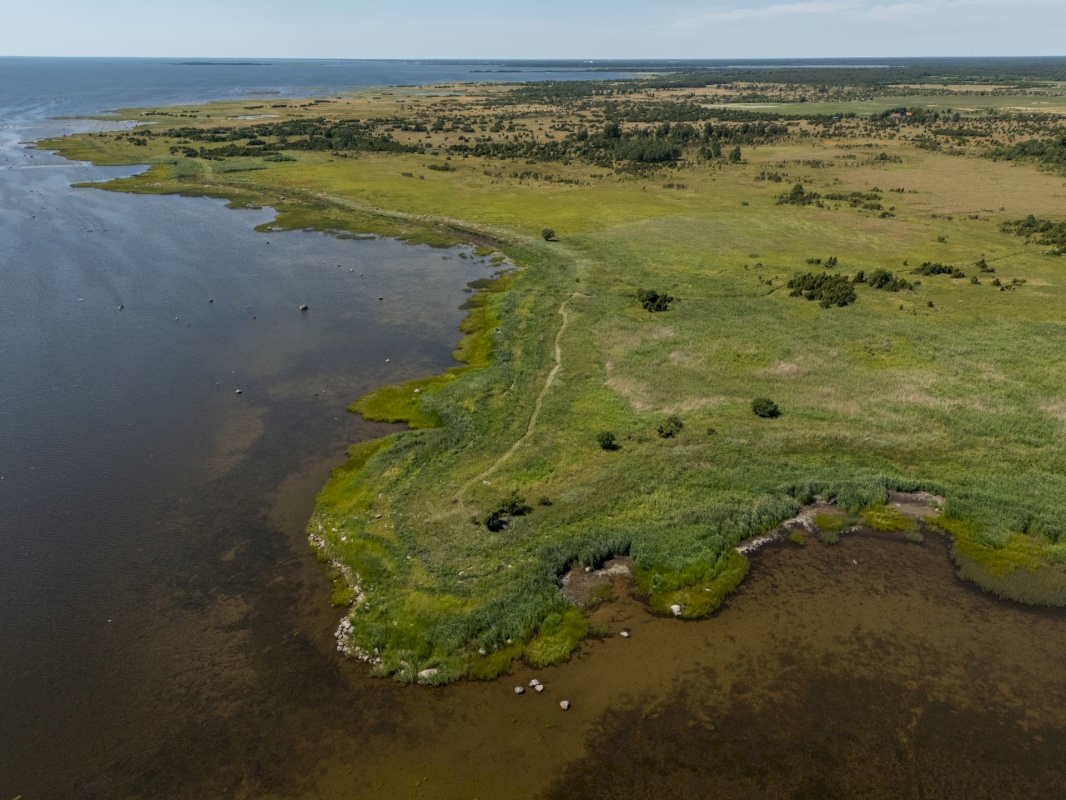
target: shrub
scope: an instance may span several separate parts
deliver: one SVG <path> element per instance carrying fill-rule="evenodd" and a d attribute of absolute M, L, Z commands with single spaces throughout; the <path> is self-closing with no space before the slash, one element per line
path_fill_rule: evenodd
<path fill-rule="evenodd" d="M 788 283 L 787 288 L 791 289 L 790 295 L 796 297 L 802 297 L 812 301 L 818 300 L 823 308 L 829 308 L 835 306 L 842 307 L 854 302 L 856 298 L 856 293 L 851 281 L 847 276 L 824 273 L 819 274 L 809 273 L 804 274 L 796 273 Z"/>
<path fill-rule="evenodd" d="M 798 530 L 794 530 L 789 536 L 789 540 L 794 544 L 801 546 L 805 545 L 805 538 L 802 532 Z"/>
<path fill-rule="evenodd" d="M 676 415 L 669 415 L 658 427 L 658 435 L 662 438 L 672 438 L 678 434 L 684 427 L 682 420 Z"/>
<path fill-rule="evenodd" d="M 781 194 L 777 200 L 777 204 L 788 204 L 800 206 L 805 206 L 814 204 L 820 199 L 819 193 L 806 191 L 802 183 L 796 183 L 789 192 Z"/>
<path fill-rule="evenodd" d="M 665 293 L 661 294 L 655 290 L 638 289 L 636 297 L 641 303 L 644 309 L 652 313 L 665 311 L 669 310 L 670 304 L 676 299 L 672 296 Z"/>
<path fill-rule="evenodd" d="M 498 532 L 507 528 L 514 517 L 523 516 L 529 513 L 533 510 L 531 506 L 526 505 L 525 500 L 515 492 L 509 497 L 499 503 L 486 517 L 485 524 L 487 529 L 494 532 Z"/>
<path fill-rule="evenodd" d="M 965 277 L 965 273 L 957 267 L 936 262 L 924 262 L 921 266 L 912 271 L 916 274 L 926 276 L 930 276 L 944 274 L 956 279 Z"/>
<path fill-rule="evenodd" d="M 893 273 L 882 268 L 878 268 L 866 278 L 866 282 L 872 289 L 884 290 L 892 292 L 898 292 L 904 290 L 911 290 L 914 288 L 912 284 L 904 279 L 894 276 Z"/>
<path fill-rule="evenodd" d="M 768 419 L 772 419 L 780 416 L 781 412 L 779 407 L 775 402 L 768 398 L 757 398 L 752 401 L 751 406 L 752 412 L 759 417 Z"/>
<path fill-rule="evenodd" d="M 1026 239 L 1033 238 L 1039 244 L 1054 247 L 1048 254 L 1056 256 L 1066 255 L 1066 222 L 1056 223 L 1050 220 L 1034 218 L 1033 214 L 1024 219 L 1006 222 L 1001 225 L 1001 230 L 1006 233 L 1013 233 Z"/>
<path fill-rule="evenodd" d="M 608 431 L 604 431 L 597 434 L 597 441 L 601 449 L 608 451 L 618 450 L 619 446 L 614 433 Z"/>
<path fill-rule="evenodd" d="M 549 228 L 544 228 L 541 232 L 542 238 L 546 241 L 553 241 L 555 238 L 555 233 L 553 229 Z"/>

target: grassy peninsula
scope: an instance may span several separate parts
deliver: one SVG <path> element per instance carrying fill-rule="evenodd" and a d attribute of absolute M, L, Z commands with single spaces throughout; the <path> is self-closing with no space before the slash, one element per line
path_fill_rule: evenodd
<path fill-rule="evenodd" d="M 952 536 L 961 575 L 1006 598 L 1066 605 L 1066 78 L 1051 64 L 1004 73 L 982 68 L 680 72 L 629 81 L 398 88 L 338 97 L 123 111 L 138 127 L 41 143 L 98 164 L 151 164 L 146 173 L 102 186 L 109 190 L 222 197 L 235 206 L 272 206 L 279 213 L 269 230 L 305 228 L 396 237 L 439 245 L 465 243 L 497 258 L 503 274 L 476 295 L 455 357 L 463 363 L 444 375 L 382 389 L 352 406 L 371 419 L 409 422 L 409 430 L 353 448 L 322 492 L 308 533 L 343 577 L 335 598 L 351 608 L 340 633 L 342 648 L 383 675 L 429 683 L 499 675 L 518 657 L 538 666 L 565 659 L 587 632 L 586 616 L 559 591 L 561 574 L 624 553 L 633 558 L 636 583 L 656 611 L 694 618 L 712 613 L 747 574 L 739 543 L 775 528 L 818 495 L 849 518 L 882 519 L 889 490 L 932 491 L 947 497 L 939 525 Z"/>

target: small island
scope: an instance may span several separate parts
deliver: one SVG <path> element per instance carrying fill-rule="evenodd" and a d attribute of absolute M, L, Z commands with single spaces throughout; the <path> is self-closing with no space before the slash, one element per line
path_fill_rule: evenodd
<path fill-rule="evenodd" d="M 149 164 L 145 173 L 99 186 L 107 190 L 225 198 L 234 207 L 273 207 L 271 230 L 307 228 L 477 249 L 500 267 L 496 278 L 476 287 L 450 372 L 379 390 L 351 405 L 368 419 L 406 423 L 408 430 L 353 447 L 318 499 L 308 536 L 333 571 L 335 603 L 345 608 L 338 648 L 397 680 L 430 684 L 501 675 L 519 658 L 538 666 L 565 660 L 590 631 L 581 598 L 563 586 L 607 563 L 629 570 L 653 611 L 693 619 L 711 614 L 745 578 L 752 541 L 783 530 L 830 546 L 855 525 L 873 527 L 909 546 L 922 542 L 919 525 L 948 534 L 960 576 L 1004 598 L 1034 604 L 1066 606 L 1066 204 L 1066 76 L 1041 73 L 1039 65 L 935 63 L 868 69 L 687 69 L 628 80 L 456 85 L 378 90 L 339 97 L 121 111 L 137 127 L 41 142 L 39 146 L 99 164 Z"/>

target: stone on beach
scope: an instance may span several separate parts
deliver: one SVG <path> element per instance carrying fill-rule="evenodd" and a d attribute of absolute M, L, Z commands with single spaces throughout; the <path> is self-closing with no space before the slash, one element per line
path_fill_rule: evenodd
<path fill-rule="evenodd" d="M 525 693 L 525 688 L 521 686 L 517 686 L 513 689 L 516 695 L 521 695 Z"/>
<path fill-rule="evenodd" d="M 566 700 L 562 700 L 559 704 L 561 709 L 565 711 L 569 710 L 570 706 L 570 702 Z"/>

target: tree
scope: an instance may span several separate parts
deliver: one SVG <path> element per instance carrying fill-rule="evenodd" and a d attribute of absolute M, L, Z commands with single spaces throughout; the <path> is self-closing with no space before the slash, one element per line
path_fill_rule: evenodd
<path fill-rule="evenodd" d="M 732 163 L 739 163 L 742 159 L 742 155 L 740 146 L 735 146 L 729 153 L 729 161 Z"/>
<path fill-rule="evenodd" d="M 597 434 L 597 440 L 600 447 L 606 451 L 612 451 L 620 449 L 616 440 L 615 433 L 604 431 Z"/>
<path fill-rule="evenodd" d="M 754 414 L 762 418 L 771 419 L 776 418 L 782 414 L 777 404 L 769 398 L 757 398 L 752 401 L 751 407 Z"/>

